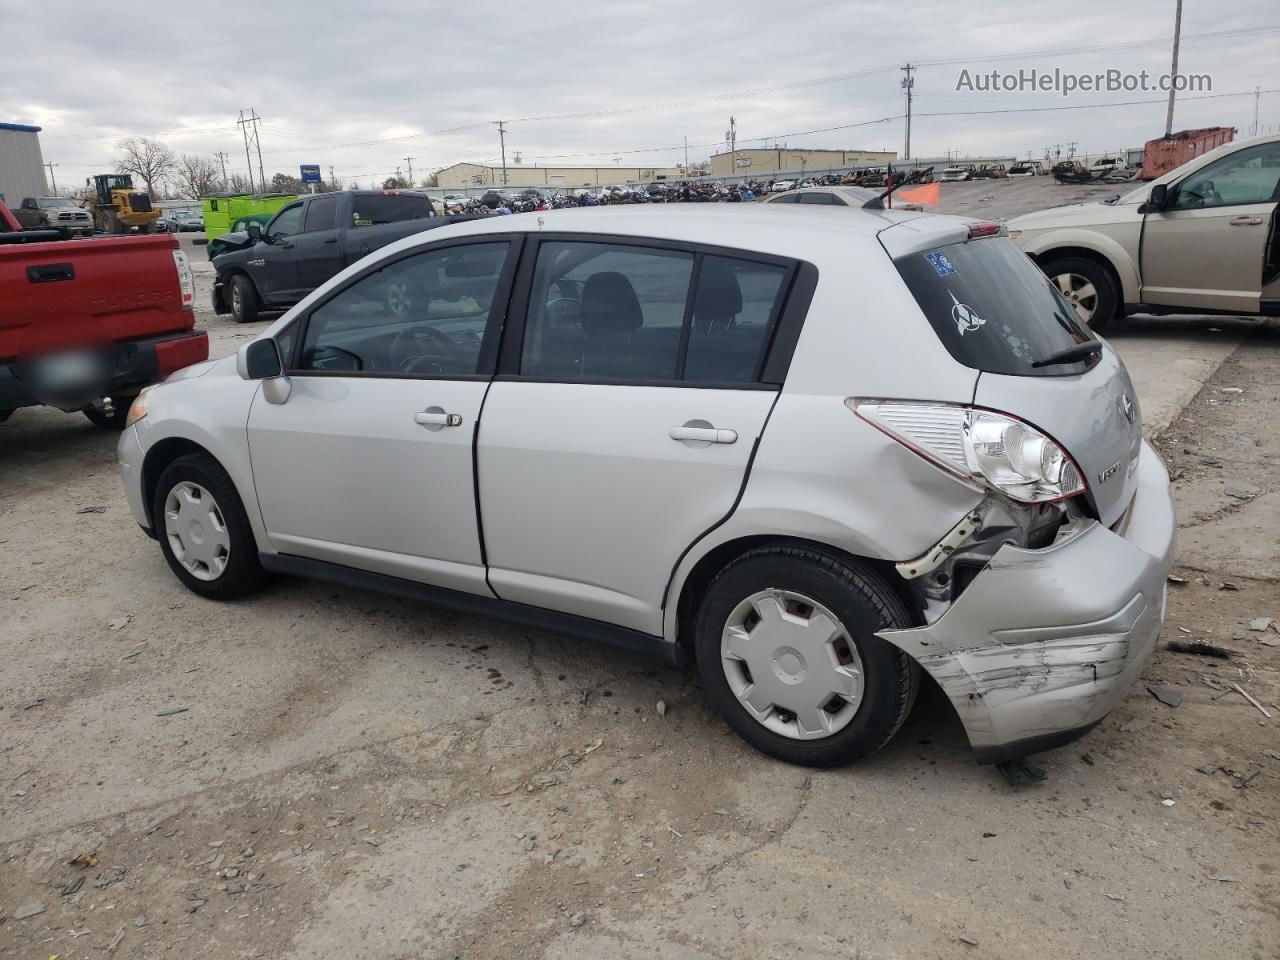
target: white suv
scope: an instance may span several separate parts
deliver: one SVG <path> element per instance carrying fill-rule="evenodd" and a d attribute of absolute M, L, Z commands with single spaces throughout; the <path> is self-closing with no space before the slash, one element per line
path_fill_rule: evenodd
<path fill-rule="evenodd" d="M 232 357 L 189 368 L 138 397 L 118 448 L 130 508 L 184 585 L 210 599 L 241 597 L 274 572 L 355 584 L 656 655 L 672 663 L 695 659 L 709 699 L 746 740 L 778 758 L 820 766 L 851 761 L 885 745 L 909 713 L 923 667 L 952 699 L 980 760 L 1003 761 L 1076 738 L 1113 709 L 1155 646 L 1175 527 L 1166 471 L 1142 435 L 1133 387 L 1117 355 L 1078 325 L 1070 306 L 994 224 L 879 210 L 743 207 L 562 211 L 469 221 L 414 236 L 376 252 L 332 279 Z"/>

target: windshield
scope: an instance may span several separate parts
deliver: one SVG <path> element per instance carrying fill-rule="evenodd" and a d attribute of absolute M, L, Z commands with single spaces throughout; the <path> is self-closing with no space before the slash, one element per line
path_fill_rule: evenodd
<path fill-rule="evenodd" d="M 954 359 L 968 367 L 990 373 L 1026 376 L 1057 376 L 1082 373 L 1098 361 L 1095 357 L 1035 368 L 1034 363 L 1091 339 L 1091 334 L 1079 324 L 1073 309 L 1045 276 L 1008 238 L 995 237 L 972 240 L 902 257 L 894 264 L 926 317 Z"/>
<path fill-rule="evenodd" d="M 42 198 L 40 202 L 41 206 L 49 208 L 58 207 L 73 207 L 74 205 L 69 199 L 58 197 L 50 197 L 46 198 Z"/>

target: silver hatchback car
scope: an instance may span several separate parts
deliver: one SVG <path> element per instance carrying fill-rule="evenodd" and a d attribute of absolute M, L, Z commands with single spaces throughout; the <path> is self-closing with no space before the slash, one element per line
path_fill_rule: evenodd
<path fill-rule="evenodd" d="M 910 713 L 922 669 L 951 699 L 980 761 L 999 762 L 1068 742 L 1115 707 L 1152 651 L 1161 626 L 1175 523 L 1166 470 L 1142 435 L 1137 400 L 1121 359 L 1080 325 L 1070 305 L 994 223 L 883 211 L 745 205 L 562 211 L 477 220 L 410 237 L 364 259 L 321 287 L 234 356 L 188 368 L 138 397 L 118 446 L 130 508 L 184 585 L 219 601 L 248 594 L 276 572 L 357 585 L 654 654 L 672 663 L 695 660 L 708 699 L 742 737 L 773 757 L 818 767 L 849 762 L 884 747 Z"/>

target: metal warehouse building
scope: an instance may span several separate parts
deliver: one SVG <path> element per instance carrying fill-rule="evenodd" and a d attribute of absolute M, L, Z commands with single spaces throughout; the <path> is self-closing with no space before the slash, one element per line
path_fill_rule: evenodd
<path fill-rule="evenodd" d="M 24 197 L 47 195 L 44 165 L 38 135 L 41 129 L 37 126 L 0 122 L 0 198 L 10 207 L 16 207 Z"/>
<path fill-rule="evenodd" d="M 806 172 L 853 167 L 882 166 L 897 161 L 897 152 L 890 151 L 768 148 L 764 149 L 743 149 L 713 155 L 710 159 L 710 174 L 717 177 L 750 177 L 782 173 L 801 174 Z"/>
<path fill-rule="evenodd" d="M 684 174 L 677 168 L 649 168 L 610 166 L 596 167 L 539 167 L 524 165 L 509 165 L 506 169 L 506 187 L 579 187 L 680 179 Z M 503 167 L 466 163 L 458 163 L 438 171 L 436 175 L 438 187 L 455 188 L 503 186 Z"/>

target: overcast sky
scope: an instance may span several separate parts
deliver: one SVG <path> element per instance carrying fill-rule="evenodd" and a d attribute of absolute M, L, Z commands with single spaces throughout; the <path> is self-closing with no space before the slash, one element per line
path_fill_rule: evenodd
<path fill-rule="evenodd" d="M 930 117 L 924 114 L 1071 106 L 1163 97 L 1159 94 L 961 93 L 955 89 L 960 70 L 1168 71 L 1169 44 L 1113 47 L 1172 36 L 1174 0 L 1130 0 L 1120 5 L 1031 0 L 835 2 L 633 3 L 556 3 L 412 4 L 218 0 L 213 3 L 0 0 L 6 45 L 0 81 L 0 120 L 41 124 L 43 153 L 64 185 L 110 169 L 117 141 L 130 134 L 156 137 L 179 153 L 229 154 L 228 172 L 244 172 L 245 150 L 235 121 L 241 108 L 257 108 L 266 176 L 312 161 L 366 185 L 412 163 L 416 174 L 462 160 L 497 162 L 497 120 L 508 120 L 507 156 L 541 164 L 675 164 L 687 136 L 691 161 L 721 150 L 730 114 L 737 118 L 740 148 L 777 136 L 793 146 L 903 150 L 901 62 L 959 61 L 922 67 L 917 74 L 912 154 L 1024 155 L 1073 140 L 1090 153 L 1134 146 L 1163 132 L 1164 105 Z M 1280 7 L 1275 0 L 1185 0 L 1181 72 L 1210 73 L 1215 95 L 1280 87 Z M 1179 101 L 1174 128 L 1229 125 L 1251 132 L 1254 96 Z M 1261 129 L 1280 129 L 1280 92 L 1261 96 Z M 1250 31 L 1212 40 L 1194 36 L 1225 31 Z M 1088 53 L 1019 56 L 1081 47 Z M 567 114 L 592 116 L 523 120 Z"/>

